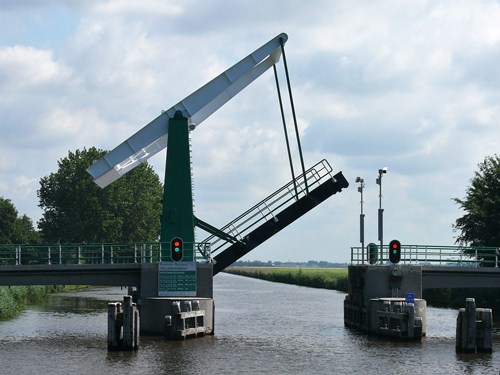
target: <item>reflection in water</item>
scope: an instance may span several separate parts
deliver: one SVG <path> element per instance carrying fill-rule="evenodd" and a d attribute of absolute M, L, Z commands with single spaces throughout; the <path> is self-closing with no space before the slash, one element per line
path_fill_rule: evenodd
<path fill-rule="evenodd" d="M 135 352 L 107 352 L 107 302 L 121 300 L 126 291 L 119 288 L 103 288 L 74 293 L 65 293 L 51 296 L 47 302 L 28 309 L 16 320 L 0 323 L 0 374 L 70 373 L 89 374 L 128 372 L 151 374 L 172 372 L 178 374 L 252 374 L 256 373 L 277 374 L 416 374 L 500 374 L 500 341 L 498 327 L 495 332 L 494 353 L 490 355 L 455 355 L 455 329 L 457 310 L 428 308 L 428 336 L 420 342 L 391 342 L 357 333 L 343 327 L 343 293 L 273 283 L 220 273 L 215 279 L 215 297 L 216 309 L 215 335 L 187 341 L 170 342 L 157 338 L 141 337 L 139 350 Z"/>

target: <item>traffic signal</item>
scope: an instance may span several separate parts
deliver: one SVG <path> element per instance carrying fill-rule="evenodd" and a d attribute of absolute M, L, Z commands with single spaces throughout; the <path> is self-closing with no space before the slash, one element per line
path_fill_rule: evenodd
<path fill-rule="evenodd" d="M 378 248 L 376 244 L 374 243 L 370 243 L 367 245 L 369 265 L 370 264 L 376 264 L 378 260 Z"/>
<path fill-rule="evenodd" d="M 183 240 L 180 238 L 176 237 L 171 240 L 170 253 L 172 261 L 181 261 L 183 257 Z"/>
<path fill-rule="evenodd" d="M 390 262 L 395 264 L 400 262 L 401 258 L 401 245 L 400 241 L 396 240 L 392 240 L 389 244 L 389 258 Z"/>

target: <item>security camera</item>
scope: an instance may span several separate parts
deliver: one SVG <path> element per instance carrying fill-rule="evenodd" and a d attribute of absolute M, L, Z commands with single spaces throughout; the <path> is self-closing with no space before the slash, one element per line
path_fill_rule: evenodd
<path fill-rule="evenodd" d="M 379 171 L 379 174 L 385 173 L 383 174 L 387 173 L 388 169 L 387 167 L 383 167 L 385 168 L 379 169 L 378 173 Z"/>
<path fill-rule="evenodd" d="M 364 181 L 364 179 L 360 177 L 357 177 L 355 181 L 357 183 L 363 183 Z"/>

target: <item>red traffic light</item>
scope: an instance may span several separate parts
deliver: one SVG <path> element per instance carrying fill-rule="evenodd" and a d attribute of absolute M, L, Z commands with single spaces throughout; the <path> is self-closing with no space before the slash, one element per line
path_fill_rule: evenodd
<path fill-rule="evenodd" d="M 401 245 L 400 241 L 396 240 L 392 240 L 389 244 L 389 258 L 390 262 L 395 264 L 400 262 L 401 258 Z"/>
<path fill-rule="evenodd" d="M 182 260 L 183 256 L 183 240 L 180 238 L 174 238 L 171 240 L 170 253 L 170 254 L 172 261 L 178 261 Z"/>

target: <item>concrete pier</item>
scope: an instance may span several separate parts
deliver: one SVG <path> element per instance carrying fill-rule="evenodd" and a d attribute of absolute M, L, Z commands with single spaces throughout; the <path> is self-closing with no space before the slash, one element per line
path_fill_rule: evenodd
<path fill-rule="evenodd" d="M 359 265 L 357 266 L 349 266 L 348 273 L 348 294 L 344 302 L 344 324 L 367 333 L 407 340 L 417 340 L 426 335 L 426 301 L 422 299 L 422 276 L 421 267 L 406 265 Z"/>
<path fill-rule="evenodd" d="M 192 305 L 197 306 L 198 311 L 203 311 L 203 334 L 213 334 L 214 330 L 214 313 L 213 288 L 213 267 L 212 263 L 195 263 L 196 267 L 195 274 L 195 286 L 192 292 L 188 293 L 182 292 L 173 292 L 168 296 L 163 296 L 160 283 L 162 278 L 161 271 L 158 264 L 143 264 L 141 271 L 141 283 L 138 295 L 138 303 L 140 307 L 141 315 L 141 322 L 140 331 L 141 335 L 158 336 L 167 336 L 167 338 L 177 338 L 176 335 L 166 335 L 165 320 L 165 316 L 171 316 L 175 325 L 179 312 L 187 312 L 187 303 L 191 304 L 191 310 L 193 310 Z M 178 311 L 177 303 L 181 303 L 181 311 Z M 190 315 L 202 315 L 199 312 Z M 186 320 L 186 315 L 182 317 Z"/>

